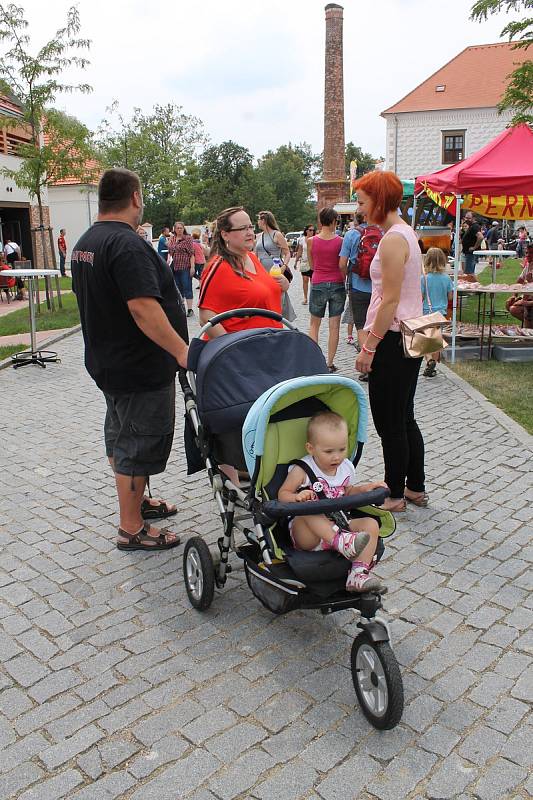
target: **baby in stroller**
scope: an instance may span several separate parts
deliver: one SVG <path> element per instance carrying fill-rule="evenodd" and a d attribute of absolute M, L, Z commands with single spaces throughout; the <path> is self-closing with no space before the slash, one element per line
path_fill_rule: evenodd
<path fill-rule="evenodd" d="M 354 608 L 359 614 L 350 660 L 353 684 L 364 714 L 377 729 L 390 729 L 400 721 L 403 707 L 403 690 L 400 670 L 390 646 L 388 624 L 376 613 L 382 608 L 381 595 L 385 588 L 369 569 L 384 553 L 384 540 L 395 532 L 395 519 L 389 511 L 380 508 L 389 492 L 381 482 L 355 486 L 355 472 L 366 440 L 367 400 L 360 383 L 328 372 L 325 359 L 317 343 L 285 322 L 287 329 L 260 329 L 241 331 L 205 341 L 194 339 L 189 350 L 188 376 L 180 375 L 187 415 L 198 451 L 205 466 L 222 521 L 222 534 L 213 550 L 200 534 L 188 538 L 183 553 L 184 584 L 192 607 L 204 612 L 212 603 L 216 588 L 222 590 L 233 567 L 228 558 L 232 549 L 243 563 L 246 580 L 254 596 L 272 613 L 285 614 L 298 609 L 314 609 L 325 615 Z M 215 316 L 207 325 L 215 326 L 230 316 L 264 315 L 281 320 L 275 312 L 241 308 Z M 220 468 L 221 464 L 235 464 L 249 473 L 249 484 L 233 484 Z"/>
<path fill-rule="evenodd" d="M 347 457 L 348 449 L 348 426 L 341 415 L 331 411 L 320 411 L 311 417 L 307 426 L 307 455 L 291 464 L 286 478 L 278 493 L 278 499 L 282 502 L 305 502 L 322 498 L 333 499 L 387 487 L 382 481 L 355 485 L 355 467 Z M 311 551 L 322 550 L 335 550 L 353 563 L 346 582 L 346 589 L 350 592 L 385 592 L 386 588 L 376 576 L 369 574 L 378 543 L 379 525 L 375 518 L 368 516 L 349 520 L 342 514 L 337 513 L 331 515 L 297 516 L 288 521 L 290 536 L 295 549 Z"/>

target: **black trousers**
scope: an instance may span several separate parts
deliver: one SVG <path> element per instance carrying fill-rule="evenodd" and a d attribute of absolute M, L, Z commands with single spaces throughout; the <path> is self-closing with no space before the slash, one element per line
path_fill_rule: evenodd
<path fill-rule="evenodd" d="M 410 359 L 404 357 L 400 333 L 389 331 L 379 345 L 372 364 L 372 370 L 369 374 L 369 396 L 372 415 L 377 432 L 381 440 L 385 467 L 384 479 L 390 489 L 392 498 L 403 498 L 405 487 L 414 492 L 421 492 L 425 490 L 424 455 L 424 443 L 421 433 L 414 417 L 414 399 L 420 366 L 423 359 Z"/>

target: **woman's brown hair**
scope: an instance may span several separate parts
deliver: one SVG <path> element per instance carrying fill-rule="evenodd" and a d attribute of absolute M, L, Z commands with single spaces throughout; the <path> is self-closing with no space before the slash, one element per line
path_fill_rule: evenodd
<path fill-rule="evenodd" d="M 319 220 L 321 225 L 329 227 L 335 223 L 337 219 L 337 212 L 331 207 L 326 207 L 321 209 L 319 213 Z"/>
<path fill-rule="evenodd" d="M 243 261 L 237 256 L 229 250 L 222 235 L 222 231 L 228 232 L 232 229 L 231 218 L 234 214 L 246 210 L 241 206 L 237 207 L 231 207 L 224 210 L 217 216 L 215 230 L 210 255 L 210 260 L 215 256 L 219 256 L 229 263 L 233 270 L 235 272 L 241 276 L 247 278 Z"/>
<path fill-rule="evenodd" d="M 280 229 L 275 217 L 271 211 L 261 211 L 258 213 L 258 217 L 265 221 L 268 227 L 271 229 L 279 231 Z"/>

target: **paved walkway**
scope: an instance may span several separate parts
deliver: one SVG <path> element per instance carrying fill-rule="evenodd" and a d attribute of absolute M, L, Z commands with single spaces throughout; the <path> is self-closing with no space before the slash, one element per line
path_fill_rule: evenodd
<path fill-rule="evenodd" d="M 0 372 L 0 389 L 12 409 L 0 456 L 3 489 L 0 496 L 0 660 L 0 798 L 99 800 L 244 800 L 389 800 L 443 798 L 526 798 L 533 792 L 529 771 L 533 751 L 529 713 L 533 685 L 531 621 L 532 499 L 530 438 L 444 369 L 435 380 L 421 380 L 416 409 L 426 440 L 430 507 L 398 515 L 398 529 L 380 569 L 390 588 L 386 603 L 407 695 L 403 722 L 392 732 L 378 733 L 366 722 L 357 705 L 348 666 L 357 617 L 349 610 L 326 618 L 311 612 L 297 612 L 276 619 L 250 595 L 239 563 L 207 613 L 201 615 L 190 608 L 182 581 L 181 548 L 166 554 L 121 553 L 114 548 L 116 517 L 114 488 L 102 450 L 103 399 L 83 370 L 82 340 L 79 333 L 56 344 L 62 364 Z M 173 526 L 185 537 L 199 533 L 212 542 L 221 531 L 205 477 L 185 475 L 180 424 L 167 474 L 154 481 L 156 491 L 180 504 Z M 362 479 L 381 476 L 381 456 L 373 431 L 358 471 Z M 343 343 L 338 363 L 352 375 L 353 350 Z"/>
<path fill-rule="evenodd" d="M 23 334 L 18 334 L 6 336 L 0 336 L 0 346 L 19 345 L 24 345 L 29 346 L 31 342 L 31 338 L 30 333 L 21 333 Z M 36 333 L 37 344 L 41 344 L 46 341 L 65 332 L 68 329 L 54 329 L 50 330 L 38 331 Z"/>

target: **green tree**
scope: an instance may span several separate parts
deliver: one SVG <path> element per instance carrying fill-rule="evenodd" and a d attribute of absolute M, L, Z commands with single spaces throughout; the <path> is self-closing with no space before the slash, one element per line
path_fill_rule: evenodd
<path fill-rule="evenodd" d="M 155 105 L 150 114 L 143 114 L 140 108 L 135 108 L 131 120 L 124 119 L 116 102 L 110 107 L 108 117 L 102 121 L 97 133 L 97 140 L 100 156 L 106 166 L 125 167 L 136 172 L 141 180 L 145 205 L 145 216 L 157 227 L 183 216 L 183 210 L 195 208 L 189 192 L 196 190 L 194 166 L 198 150 L 208 142 L 202 122 L 196 117 L 184 113 L 182 107 L 171 104 Z"/>
<path fill-rule="evenodd" d="M 354 145 L 351 141 L 346 144 L 345 151 L 345 163 L 346 177 L 350 178 L 350 165 L 351 161 L 357 161 L 357 178 L 375 169 L 375 164 L 376 158 L 369 153 L 364 152 L 360 147 Z"/>
<path fill-rule="evenodd" d="M 309 184 L 314 186 L 315 183 L 319 180 L 322 173 L 323 165 L 323 159 L 322 154 L 317 154 L 313 153 L 310 145 L 306 142 L 302 142 L 295 145 L 288 144 L 302 159 L 304 166 L 304 175 Z"/>
<path fill-rule="evenodd" d="M 251 199 L 251 209 L 254 213 L 262 209 L 272 210 L 282 230 L 300 229 L 315 215 L 315 208 L 311 200 L 313 182 L 301 153 L 290 144 L 281 146 L 275 151 L 270 151 L 261 158 L 256 169 L 255 182 L 256 195 Z"/>
<path fill-rule="evenodd" d="M 198 201 L 205 210 L 205 218 L 214 219 L 221 210 L 230 206 L 244 204 L 249 197 L 249 189 L 253 167 L 253 155 L 245 148 L 230 140 L 217 145 L 213 145 L 207 148 L 199 157 L 198 171 L 199 182 L 197 186 Z"/>
<path fill-rule="evenodd" d="M 89 92 L 92 88 L 86 83 L 72 84 L 62 83 L 62 74 L 69 68 L 85 69 L 89 62 L 83 57 L 74 53 L 90 49 L 90 40 L 78 38 L 80 27 L 79 11 L 73 6 L 67 11 L 67 24 L 58 30 L 52 39 L 39 48 L 34 56 L 30 51 L 30 38 L 27 33 L 28 23 L 24 16 L 24 9 L 13 4 L 0 5 L 0 42 L 3 52 L 0 62 L 0 92 L 9 95 L 13 93 L 22 107 L 22 117 L 17 119 L 7 116 L 0 117 L 0 125 L 11 127 L 22 124 L 30 134 L 30 142 L 22 145 L 18 153 L 23 162 L 18 170 L 2 169 L 3 173 L 38 201 L 39 225 L 45 268 L 49 268 L 42 199 L 43 190 L 50 180 L 69 174 L 77 177 L 86 170 L 82 159 L 90 142 L 87 129 L 72 118 L 51 110 L 58 94 L 76 91 Z M 62 145 L 63 136 L 69 147 Z M 49 143 L 44 144 L 44 132 Z"/>
<path fill-rule="evenodd" d="M 510 110 L 514 112 L 510 125 L 525 123 L 533 124 L 533 63 L 532 59 L 526 59 L 508 76 L 509 82 L 498 106 L 499 111 Z M 509 13 L 533 8 L 533 0 L 479 0 L 472 5 L 470 18 L 475 21 L 482 21 L 504 9 Z M 500 36 L 507 37 L 509 41 L 514 41 L 514 49 L 522 49 L 527 50 L 533 43 L 533 17 L 529 16 L 508 22 L 502 30 Z"/>

